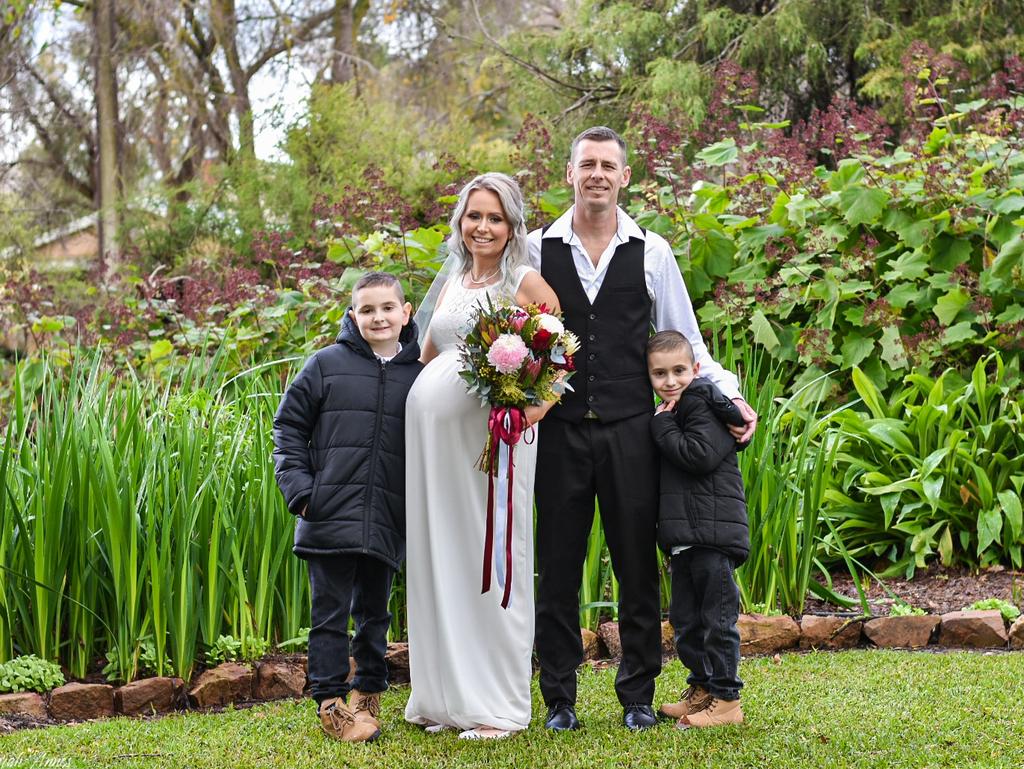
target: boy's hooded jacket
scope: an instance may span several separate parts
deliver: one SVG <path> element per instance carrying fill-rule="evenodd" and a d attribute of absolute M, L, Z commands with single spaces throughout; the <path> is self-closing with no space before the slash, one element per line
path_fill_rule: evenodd
<path fill-rule="evenodd" d="M 682 393 L 673 411 L 656 414 L 651 421 L 652 435 L 661 455 L 661 492 L 658 529 L 658 545 L 668 553 L 675 546 L 687 545 L 716 549 L 729 555 L 738 566 L 749 555 L 749 536 L 743 480 L 737 464 L 737 444 L 721 419 L 737 421 L 722 413 L 724 397 L 710 380 L 697 377 Z"/>
<path fill-rule="evenodd" d="M 411 320 L 400 333 L 401 350 L 388 364 L 381 364 L 347 312 L 335 344 L 315 352 L 285 392 L 273 422 L 275 475 L 289 510 L 298 517 L 305 506 L 306 514 L 296 520 L 294 552 L 301 557 L 343 554 L 368 554 L 398 568 L 405 554 L 405 476 L 404 419 L 407 394 L 422 367 L 415 323 Z"/>

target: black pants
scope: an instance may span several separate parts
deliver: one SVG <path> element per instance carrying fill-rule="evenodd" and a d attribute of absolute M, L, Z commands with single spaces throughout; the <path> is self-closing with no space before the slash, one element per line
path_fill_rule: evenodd
<path fill-rule="evenodd" d="M 387 669 L 385 658 L 387 647 L 387 634 L 391 618 L 388 607 L 394 569 L 380 559 L 366 555 L 340 555 L 307 559 L 312 598 L 312 623 L 309 635 L 308 656 L 308 671 L 313 699 L 318 703 L 337 697 L 346 697 L 351 688 L 370 693 L 387 690 Z M 348 683 L 350 647 L 348 630 L 350 614 L 355 621 L 355 632 L 351 645 L 351 654 L 356 664 L 356 673 L 352 681 Z"/>
<path fill-rule="evenodd" d="M 687 684 L 702 686 L 715 697 L 726 700 L 737 700 L 743 684 L 738 675 L 740 637 L 736 625 L 739 607 L 739 592 L 733 576 L 734 565 L 730 557 L 716 550 L 694 547 L 672 556 L 670 620 L 675 632 L 675 646 L 680 660 L 690 671 Z"/>
<path fill-rule="evenodd" d="M 620 585 L 619 626 L 623 655 L 616 679 L 616 691 L 621 704 L 652 703 L 655 679 L 661 669 L 659 584 L 656 551 L 659 461 L 649 430 L 650 415 L 645 414 L 607 424 L 592 420 L 571 424 L 552 417 L 543 423 L 536 474 L 538 586 L 536 608 L 536 647 L 540 670 L 540 688 L 547 704 L 576 700 L 577 669 L 584 659 L 579 622 L 579 594 L 588 538 L 593 525 L 595 494 L 613 568 Z"/>

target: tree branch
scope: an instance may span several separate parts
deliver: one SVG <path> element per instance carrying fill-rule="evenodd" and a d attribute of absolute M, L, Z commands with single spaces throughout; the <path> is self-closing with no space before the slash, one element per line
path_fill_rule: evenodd
<path fill-rule="evenodd" d="M 518 56 L 507 49 L 489 33 L 482 19 L 476 0 L 471 0 L 478 26 L 490 46 L 507 58 L 521 67 L 535 74 L 551 84 L 581 94 L 601 92 L 617 95 L 621 89 L 612 86 L 602 85 L 586 87 L 562 80 L 549 73 L 532 63 Z M 477 43 L 472 39 L 454 32 L 449 29 L 448 33 L 451 37 Z M 448 27 L 442 20 L 435 18 L 435 22 L 442 26 Z"/>
<path fill-rule="evenodd" d="M 322 25 L 331 18 L 333 10 L 330 8 L 307 18 L 294 32 L 279 43 L 271 46 L 260 53 L 256 58 L 245 70 L 245 78 L 247 82 L 272 59 L 290 49 L 296 41 L 308 41 L 317 28 Z"/>

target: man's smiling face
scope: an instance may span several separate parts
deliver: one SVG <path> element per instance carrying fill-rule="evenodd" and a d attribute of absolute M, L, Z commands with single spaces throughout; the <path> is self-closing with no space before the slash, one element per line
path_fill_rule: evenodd
<path fill-rule="evenodd" d="M 578 143 L 574 156 L 567 166 L 567 180 L 573 187 L 576 206 L 582 206 L 595 212 L 605 210 L 616 205 L 620 189 L 628 183 L 631 175 L 631 169 L 626 165 L 621 148 L 616 141 L 598 141 L 586 139 Z"/>

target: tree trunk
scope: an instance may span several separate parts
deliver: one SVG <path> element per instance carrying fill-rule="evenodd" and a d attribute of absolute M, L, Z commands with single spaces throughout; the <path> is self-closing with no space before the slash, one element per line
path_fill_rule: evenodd
<path fill-rule="evenodd" d="M 333 83 L 342 83 L 350 81 L 353 76 L 352 55 L 354 50 L 353 10 L 350 0 L 336 0 L 332 17 L 332 27 L 333 45 L 331 63 L 331 79 Z"/>
<path fill-rule="evenodd" d="M 100 254 L 104 270 L 105 281 L 109 284 L 115 281 L 121 262 L 118 240 L 119 219 L 118 204 L 118 173 L 119 163 L 117 83 L 113 49 L 114 35 L 114 0 L 96 0 L 94 7 L 95 47 L 95 95 L 97 122 L 97 141 L 98 151 L 96 175 L 97 204 L 99 216 Z"/>

